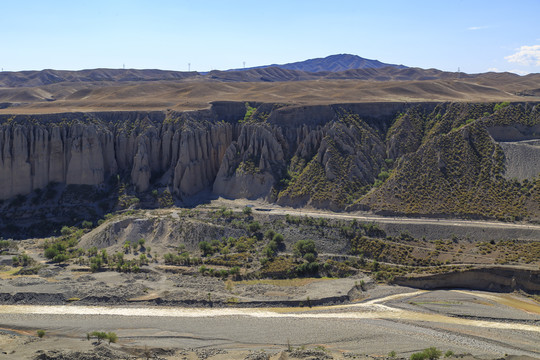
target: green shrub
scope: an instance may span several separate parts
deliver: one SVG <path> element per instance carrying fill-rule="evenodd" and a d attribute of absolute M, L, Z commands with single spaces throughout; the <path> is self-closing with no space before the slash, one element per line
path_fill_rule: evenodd
<path fill-rule="evenodd" d="M 43 338 L 45 334 L 45 330 L 39 329 L 41 330 L 37 330 L 37 335 L 39 338 Z"/>
<path fill-rule="evenodd" d="M 99 344 L 100 342 L 104 340 L 108 340 L 110 345 L 110 343 L 116 343 L 118 339 L 118 338 L 117 334 L 113 332 L 109 332 L 93 331 L 93 332 L 86 335 L 88 341 L 91 337 L 95 337 L 98 341 Z"/>
<path fill-rule="evenodd" d="M 93 227 L 93 223 L 90 221 L 86 221 L 86 220 L 82 222 L 81 226 L 84 228 L 89 229 Z"/>
<path fill-rule="evenodd" d="M 30 265 L 34 263 L 34 261 L 29 255 L 25 254 L 20 254 L 17 256 L 13 256 L 12 259 L 13 265 L 14 267 L 21 266 L 26 266 Z"/>
<path fill-rule="evenodd" d="M 273 239 L 276 234 L 274 230 L 271 229 L 267 230 L 264 234 L 264 236 L 266 239 L 273 240 Z"/>
<path fill-rule="evenodd" d="M 278 246 L 276 242 L 272 240 L 268 244 L 263 250 L 263 253 L 266 257 L 271 258 L 275 257 L 277 254 L 278 250 Z"/>
<path fill-rule="evenodd" d="M 410 358 L 412 360 L 427 360 L 425 359 L 431 360 L 435 360 L 439 359 L 442 354 L 442 352 L 436 348 L 435 347 L 431 347 L 426 349 L 425 349 L 421 352 L 412 354 Z"/>
<path fill-rule="evenodd" d="M 423 352 L 418 352 L 420 353 L 413 353 L 410 358 L 410 360 L 426 360 L 427 357 L 426 356 Z"/>
<path fill-rule="evenodd" d="M 205 256 L 212 255 L 215 251 L 214 247 L 210 245 L 211 244 L 206 241 L 203 241 L 199 243 L 199 248 L 203 254 L 203 256 Z"/>
<path fill-rule="evenodd" d="M 61 235 L 64 236 L 68 236 L 73 232 L 73 228 L 71 228 L 67 226 L 63 226 L 61 229 Z"/>
<path fill-rule="evenodd" d="M 429 360 L 435 360 L 439 358 L 442 354 L 442 352 L 436 348 L 435 347 L 431 347 L 429 348 L 424 350 L 424 352 Z"/>
<path fill-rule="evenodd" d="M 309 253 L 312 253 L 315 257 L 316 258 L 317 257 L 317 253 L 315 244 L 313 240 L 300 240 L 295 243 L 293 248 L 293 252 L 296 257 L 302 257 Z"/>
<path fill-rule="evenodd" d="M 495 112 L 500 110 L 510 105 L 510 103 L 508 102 L 500 102 L 502 103 L 495 104 L 493 110 Z"/>
<path fill-rule="evenodd" d="M 109 344 L 112 343 L 116 343 L 118 339 L 118 337 L 116 333 L 112 332 L 108 332 L 106 338 L 109 342 Z"/>
<path fill-rule="evenodd" d="M 95 337 L 98 341 L 98 343 L 101 343 L 102 340 L 107 339 L 107 333 L 105 332 L 93 331 L 93 332 L 89 334 L 91 338 L 92 337 Z M 88 338 L 88 334 L 87 337 Z"/>
<path fill-rule="evenodd" d="M 284 238 L 282 234 L 278 233 L 276 233 L 272 239 L 274 241 L 280 246 L 284 244 Z"/>
<path fill-rule="evenodd" d="M 306 253 L 303 257 L 306 261 L 311 262 L 309 263 L 316 261 L 316 256 L 315 254 L 310 252 L 311 253 Z"/>
<path fill-rule="evenodd" d="M 257 221 L 254 221 L 249 224 L 248 228 L 251 233 L 254 233 L 260 230 L 261 226 Z"/>

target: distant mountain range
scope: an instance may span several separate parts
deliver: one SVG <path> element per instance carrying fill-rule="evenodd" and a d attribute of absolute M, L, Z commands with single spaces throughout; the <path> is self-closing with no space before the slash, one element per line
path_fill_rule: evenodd
<path fill-rule="evenodd" d="M 0 72 L 0 88 L 35 87 L 51 85 L 61 83 L 113 83 L 171 81 L 175 82 L 192 81 L 250 82 L 277 82 L 323 80 L 359 80 L 382 81 L 412 81 L 462 79 L 471 79 L 487 77 L 508 80 L 512 79 L 537 77 L 538 73 L 522 77 L 518 75 L 509 73 L 495 73 L 469 74 L 443 71 L 435 69 L 426 69 L 407 67 L 403 65 L 388 64 L 375 60 L 365 59 L 356 55 L 340 54 L 321 58 L 286 64 L 261 66 L 252 68 L 220 71 L 216 70 L 207 73 L 189 72 L 149 69 L 140 70 L 136 69 L 92 69 L 76 71 L 56 70 L 49 69 L 38 71 Z"/>
<path fill-rule="evenodd" d="M 407 68 L 407 66 L 384 63 L 377 60 L 366 59 L 356 55 L 346 54 L 337 54 L 322 58 L 317 58 L 293 63 L 265 65 L 243 69 L 233 69 L 228 71 L 237 71 L 257 69 L 268 68 L 275 68 L 308 72 L 339 72 L 354 69 L 375 69 L 387 67 L 391 67 L 400 69 Z"/>

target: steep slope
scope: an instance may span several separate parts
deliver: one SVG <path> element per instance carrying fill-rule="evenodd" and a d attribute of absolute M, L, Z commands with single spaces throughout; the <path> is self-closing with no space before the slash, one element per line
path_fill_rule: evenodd
<path fill-rule="evenodd" d="M 505 107 L 491 104 L 454 104 L 439 106 L 430 114 L 404 114 L 396 124 L 396 128 L 404 125 L 405 130 L 390 132 L 388 143 L 390 147 L 395 133 L 402 134 L 412 127 L 404 118 L 413 118 L 416 123 L 423 123 L 425 127 L 421 142 L 417 133 L 406 136 L 400 147 L 404 155 L 399 158 L 399 153 L 392 153 L 398 161 L 395 169 L 390 177 L 380 188 L 376 188 L 357 203 L 377 211 L 424 215 L 432 214 L 498 218 L 503 219 L 521 219 L 529 216 L 538 217 L 538 194 L 539 188 L 538 173 L 527 179 L 505 179 L 505 169 L 515 165 L 509 163 L 502 148 L 489 133 L 506 132 L 517 126 L 532 137 L 539 138 L 538 125 L 540 121 L 540 113 L 537 106 L 519 105 Z M 522 159 L 522 166 L 528 166 L 526 159 Z"/>

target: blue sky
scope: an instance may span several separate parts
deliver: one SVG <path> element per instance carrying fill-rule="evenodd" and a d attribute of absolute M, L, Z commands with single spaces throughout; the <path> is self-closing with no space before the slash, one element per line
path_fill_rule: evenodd
<path fill-rule="evenodd" d="M 186 71 L 190 62 L 191 70 L 204 71 L 219 69 L 240 68 L 245 61 L 247 67 L 275 63 L 285 63 L 342 53 L 348 53 L 385 62 L 427 68 L 474 73 L 491 70 L 523 73 L 540 72 L 540 0 L 487 1 L 481 0 L 375 1 L 349 0 L 320 1 L 316 0 L 260 1 L 255 0 L 187 1 L 90 0 L 48 1 L 0 0 L 0 67 L 6 71 L 37 70 L 48 68 L 73 70 L 102 67 L 111 68 L 154 68 Z"/>

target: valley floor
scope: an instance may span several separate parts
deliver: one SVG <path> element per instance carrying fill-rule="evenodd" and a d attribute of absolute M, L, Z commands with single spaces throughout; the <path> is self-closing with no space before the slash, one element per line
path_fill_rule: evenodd
<path fill-rule="evenodd" d="M 146 353 L 161 359 L 268 359 L 307 358 L 315 359 L 380 358 L 395 350 L 398 358 L 408 358 L 411 354 L 433 346 L 445 352 L 451 351 L 455 354 L 470 354 L 482 358 L 499 358 L 506 355 L 524 356 L 540 358 L 538 339 L 540 335 L 540 304 L 516 294 L 498 294 L 476 291 L 441 290 L 425 291 L 383 285 L 367 290 L 363 300 L 344 305 L 320 307 L 288 308 L 201 308 L 138 306 L 80 306 L 74 305 L 46 306 L 0 305 L 0 359 L 49 359 L 66 359 L 85 358 L 80 354 L 87 352 L 104 356 L 97 359 L 138 357 L 143 359 Z M 87 340 L 85 334 L 96 330 L 117 332 L 119 338 L 118 343 L 98 346 Z M 40 339 L 35 336 L 37 329 L 46 329 L 45 337 Z M 51 350 L 61 349 L 61 353 Z"/>
<path fill-rule="evenodd" d="M 63 264 L 48 263 L 43 254 L 45 242 L 59 239 L 31 239 L 18 242 L 18 252 L 33 258 L 39 271 L 32 275 L 17 274 L 11 263 L 11 254 L 0 257 L 0 359 L 133 359 L 138 358 L 179 359 L 361 359 L 385 358 L 394 351 L 397 358 L 409 358 L 411 354 L 432 347 L 467 358 L 495 359 L 540 358 L 540 305 L 535 297 L 527 297 L 522 293 L 497 293 L 474 290 L 420 290 L 402 286 L 383 284 L 374 280 L 376 260 L 368 259 L 364 267 L 354 268 L 354 275 L 341 278 L 309 277 L 275 280 L 256 277 L 257 260 L 239 270 L 241 276 L 216 277 L 203 273 L 200 262 L 193 266 L 172 265 L 163 261 L 165 252 L 178 248 L 178 241 L 170 238 L 172 231 L 193 226 L 196 232 L 184 233 L 184 245 L 193 254 L 197 254 L 202 236 L 215 237 L 219 231 L 239 238 L 247 221 L 260 221 L 261 230 L 276 229 L 285 235 L 283 258 L 292 258 L 293 243 L 305 235 L 313 238 L 318 246 L 320 264 L 359 258 L 347 251 L 352 243 L 340 234 L 350 220 L 380 225 L 385 234 L 378 237 L 392 246 L 400 241 L 386 235 L 397 236 L 405 230 L 413 236 L 402 241 L 413 249 L 418 259 L 439 256 L 440 265 L 418 266 L 444 272 L 453 267 L 467 269 L 471 263 L 483 267 L 506 258 L 514 268 L 536 271 L 539 263 L 534 251 L 540 230 L 538 225 L 440 219 L 386 218 L 363 214 L 340 214 L 282 208 L 264 203 L 218 199 L 193 210 L 172 208 L 117 214 L 80 238 L 77 246 L 87 250 L 94 245 L 136 259 L 145 252 L 151 260 L 137 272 L 116 272 L 111 266 L 92 273 L 89 263 L 74 258 Z M 498 243 L 511 239 L 517 234 L 524 239 L 520 247 L 504 254 L 487 240 L 496 238 Z M 85 336 L 93 331 L 115 332 L 118 336 L 117 344 L 98 344 Z M 135 242 L 144 235 L 154 251 L 124 248 L 125 241 Z M 219 257 L 203 257 L 205 265 L 213 265 L 217 272 L 228 267 L 211 263 Z M 326 225 L 312 225 L 307 217 L 333 219 Z M 265 241 L 258 239 L 250 257 L 260 254 Z M 241 214 L 246 207 L 252 208 L 252 215 Z M 39 329 L 46 330 L 43 338 L 36 337 Z M 400 270 L 406 265 L 387 263 Z M 284 216 L 295 216 L 289 224 Z M 177 224 L 167 231 L 166 224 Z"/>

